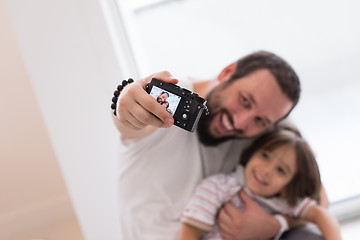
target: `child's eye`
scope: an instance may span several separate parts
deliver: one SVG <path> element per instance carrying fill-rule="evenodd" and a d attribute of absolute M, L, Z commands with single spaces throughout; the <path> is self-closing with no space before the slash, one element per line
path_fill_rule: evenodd
<path fill-rule="evenodd" d="M 286 171 L 281 167 L 278 167 L 277 170 L 281 175 L 286 175 Z"/>
<path fill-rule="evenodd" d="M 268 154 L 265 152 L 263 152 L 262 155 L 263 158 L 267 160 L 270 158 Z"/>

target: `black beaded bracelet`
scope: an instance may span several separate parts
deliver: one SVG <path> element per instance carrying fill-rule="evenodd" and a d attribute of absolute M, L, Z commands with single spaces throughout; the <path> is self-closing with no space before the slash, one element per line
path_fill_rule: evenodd
<path fill-rule="evenodd" d="M 117 90 L 115 90 L 113 94 L 115 96 L 112 99 L 111 109 L 112 109 L 115 116 L 116 116 L 116 107 L 118 98 L 121 92 L 125 86 L 135 81 L 131 78 L 127 79 L 129 80 L 123 80 L 121 84 L 117 86 Z"/>

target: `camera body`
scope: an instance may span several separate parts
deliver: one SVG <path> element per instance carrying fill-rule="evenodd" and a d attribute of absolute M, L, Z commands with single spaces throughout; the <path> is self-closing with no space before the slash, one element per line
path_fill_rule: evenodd
<path fill-rule="evenodd" d="M 153 78 L 146 86 L 146 91 L 152 96 L 173 116 L 175 125 L 188 131 L 192 132 L 195 130 L 199 120 L 204 110 L 207 115 L 208 113 L 206 105 L 206 100 L 200 97 L 196 94 L 186 89 L 180 87 L 174 84 L 163 82 L 155 78 Z"/>

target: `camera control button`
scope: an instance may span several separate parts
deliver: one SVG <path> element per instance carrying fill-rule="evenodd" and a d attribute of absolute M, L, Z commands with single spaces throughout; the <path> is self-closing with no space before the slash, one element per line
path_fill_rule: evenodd
<path fill-rule="evenodd" d="M 184 120 L 188 119 L 189 115 L 188 113 L 183 113 L 181 116 L 182 119 Z"/>

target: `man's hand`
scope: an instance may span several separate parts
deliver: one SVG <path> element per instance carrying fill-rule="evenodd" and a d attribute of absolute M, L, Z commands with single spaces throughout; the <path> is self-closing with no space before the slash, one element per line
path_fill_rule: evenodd
<path fill-rule="evenodd" d="M 135 81 L 135 82 L 125 87 L 119 96 L 116 111 L 118 116 L 113 116 L 114 123 L 122 135 L 122 139 L 133 138 L 139 138 L 148 135 L 157 128 L 169 127 L 173 125 L 173 117 L 145 91 L 146 85 L 153 77 L 166 82 L 175 84 L 179 81 L 173 77 L 168 71 L 164 71 L 149 76 L 143 79 Z"/>
<path fill-rule="evenodd" d="M 276 218 L 270 215 L 248 196 L 244 191 L 240 191 L 240 197 L 244 203 L 244 207 L 242 212 L 229 203 L 226 203 L 224 207 L 220 211 L 218 220 L 220 231 L 222 237 L 228 240 L 236 240 L 269 239 L 275 236 L 280 229 L 280 225 Z"/>

